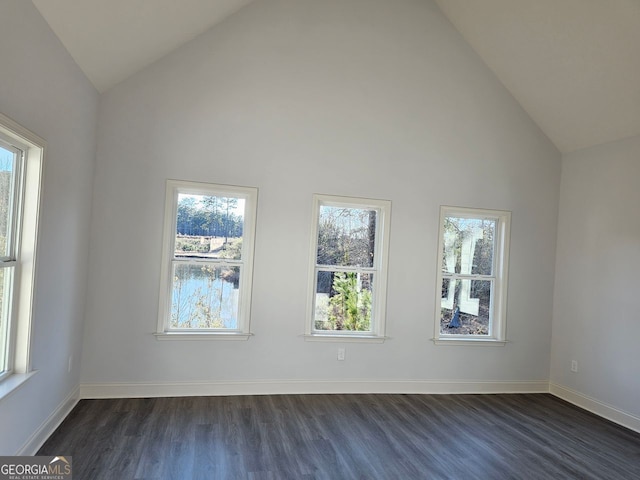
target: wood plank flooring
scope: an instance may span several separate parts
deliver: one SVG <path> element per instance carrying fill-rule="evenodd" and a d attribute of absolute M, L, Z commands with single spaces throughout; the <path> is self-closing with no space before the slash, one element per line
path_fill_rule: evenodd
<path fill-rule="evenodd" d="M 640 435 L 598 417 L 547 394 L 512 394 L 508 395 L 291 395 L 89 400 L 81 401 L 39 451 L 39 455 L 72 455 L 75 480 L 184 479 L 394 479 L 640 479 Z"/>

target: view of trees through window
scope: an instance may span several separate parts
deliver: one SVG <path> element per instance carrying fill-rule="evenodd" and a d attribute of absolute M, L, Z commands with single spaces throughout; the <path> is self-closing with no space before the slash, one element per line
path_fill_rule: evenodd
<path fill-rule="evenodd" d="M 201 329 L 236 329 L 238 325 L 239 287 L 242 264 L 242 240 L 244 220 L 244 199 L 232 197 L 179 194 L 178 198 L 174 247 L 172 299 L 170 323 L 170 328 Z"/>
<path fill-rule="evenodd" d="M 376 232 L 377 211 L 365 208 L 352 208 L 322 205 L 319 210 L 316 268 L 316 283 L 314 325 L 315 330 L 354 331 L 371 331 L 373 278 Z"/>
<path fill-rule="evenodd" d="M 490 325 L 491 317 L 492 293 L 494 281 L 494 248 L 496 228 L 496 219 L 467 218 L 448 216 L 444 222 L 444 232 L 442 258 L 442 286 L 440 332 L 446 334 L 489 335 L 491 330 Z"/>

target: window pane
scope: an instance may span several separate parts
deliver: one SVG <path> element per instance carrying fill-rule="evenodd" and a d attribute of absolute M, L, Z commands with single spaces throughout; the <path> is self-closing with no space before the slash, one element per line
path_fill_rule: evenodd
<path fill-rule="evenodd" d="M 353 266 L 374 267 L 375 238 L 377 215 L 376 210 L 326 206 L 322 205 L 319 212 L 317 265 Z"/>
<path fill-rule="evenodd" d="M 493 280 L 466 280 L 443 279 L 442 289 L 440 330 L 440 334 L 475 335 L 489 335 L 490 329 L 490 311 Z"/>
<path fill-rule="evenodd" d="M 442 264 L 442 271 L 449 273 L 489 275 L 493 275 L 493 265 L 494 243 L 496 228 L 496 220 L 479 219 L 454 217 L 449 216 L 445 218 Z"/>
<path fill-rule="evenodd" d="M 368 273 L 320 271 L 317 274 L 317 283 L 315 297 L 314 328 L 318 330 L 345 331 L 371 331 L 371 326 L 373 275 Z"/>
<path fill-rule="evenodd" d="M 170 328 L 207 328 L 234 329 L 238 328 L 238 319 L 240 267 L 225 267 L 206 264 L 175 264 L 174 269 Z"/>
<path fill-rule="evenodd" d="M 10 256 L 12 228 L 13 202 L 14 195 L 13 192 L 13 186 L 15 182 L 16 157 L 15 153 L 0 146 L 0 256 L 8 257 Z"/>
<path fill-rule="evenodd" d="M 179 194 L 177 210 L 175 246 L 175 256 L 183 258 L 219 258 L 240 259 L 241 257 L 245 202 L 244 198 L 214 196 Z"/>
<path fill-rule="evenodd" d="M 7 370 L 7 353 L 9 342 L 9 327 L 11 308 L 11 289 L 13 274 L 13 267 L 8 268 L 0 268 L 0 373 L 1 373 Z"/>

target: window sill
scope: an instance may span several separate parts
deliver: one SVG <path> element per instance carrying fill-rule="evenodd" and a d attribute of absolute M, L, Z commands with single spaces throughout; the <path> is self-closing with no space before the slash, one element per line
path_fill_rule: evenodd
<path fill-rule="evenodd" d="M 431 340 L 437 345 L 465 346 L 504 346 L 509 342 L 505 340 L 490 339 L 472 338 L 465 339 L 459 338 L 453 338 L 449 339 L 445 338 L 432 338 Z"/>
<path fill-rule="evenodd" d="M 375 343 L 382 344 L 388 337 L 372 335 L 356 335 L 334 334 L 321 334 L 315 333 L 313 334 L 307 334 L 303 335 L 305 341 L 316 342 L 341 342 L 364 343 Z"/>
<path fill-rule="evenodd" d="M 248 340 L 253 334 L 249 333 L 233 332 L 161 332 L 159 333 L 154 333 L 156 340 L 163 341 L 183 340 L 192 341 L 199 341 L 206 340 L 204 341 L 219 340 L 242 341 Z"/>
<path fill-rule="evenodd" d="M 1 400 L 9 396 L 25 383 L 26 381 L 37 373 L 37 370 L 26 373 L 21 373 L 13 374 L 9 376 L 5 379 L 0 382 L 0 400 Z"/>

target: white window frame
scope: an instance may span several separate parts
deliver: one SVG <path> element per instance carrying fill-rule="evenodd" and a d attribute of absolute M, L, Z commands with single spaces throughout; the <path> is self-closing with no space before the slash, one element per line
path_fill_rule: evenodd
<path fill-rule="evenodd" d="M 258 188 L 175 180 L 167 180 L 166 191 L 160 297 L 159 314 L 155 336 L 159 340 L 219 340 L 246 340 L 250 337 L 251 293 L 253 278 L 253 263 Z M 169 323 L 171 308 L 173 281 L 172 277 L 173 265 L 179 263 L 199 263 L 215 265 L 239 265 L 242 272 L 239 283 L 238 325 L 237 329 L 180 329 L 170 328 Z M 213 259 L 189 261 L 174 256 L 178 199 L 179 194 L 233 197 L 245 199 L 242 254 L 241 260 Z"/>
<path fill-rule="evenodd" d="M 387 280 L 389 249 L 391 201 L 374 199 L 318 194 L 314 194 L 312 205 L 312 223 L 309 276 L 309 292 L 304 336 L 307 341 L 359 342 L 382 343 L 385 339 Z M 317 275 L 318 271 L 326 268 L 317 264 L 317 247 L 319 228 L 319 214 L 321 206 L 330 206 L 342 208 L 369 209 L 377 211 L 374 258 L 374 264 L 371 268 L 353 267 L 338 267 L 331 270 L 352 271 L 359 271 L 365 273 L 372 273 L 374 277 L 374 286 L 372 292 L 372 301 L 371 332 L 315 330 L 315 307 Z"/>
<path fill-rule="evenodd" d="M 439 236 L 437 262 L 436 293 L 434 324 L 434 343 L 442 345 L 492 345 L 503 346 L 506 342 L 506 326 L 508 273 L 510 234 L 511 212 L 507 211 L 448 206 L 441 206 L 440 211 Z M 493 258 L 493 275 L 461 274 L 447 274 L 442 272 L 444 244 L 445 222 L 446 217 L 453 217 L 491 220 L 496 221 Z M 443 334 L 440 330 L 442 290 L 443 278 L 479 280 L 491 280 L 493 285 L 490 310 L 490 326 L 488 335 Z"/>
<path fill-rule="evenodd" d="M 14 187 L 14 202 L 12 214 L 13 244 L 9 255 L 0 259 L 0 268 L 12 268 L 13 272 L 8 301 L 4 305 L 8 328 L 6 332 L 6 370 L 0 374 L 0 398 L 7 395 L 34 374 L 31 364 L 31 340 L 33 306 L 35 295 L 36 254 L 42 178 L 44 166 L 45 141 L 9 118 L 0 113 L 0 141 L 3 147 L 13 151 L 19 156 L 19 166 Z"/>

